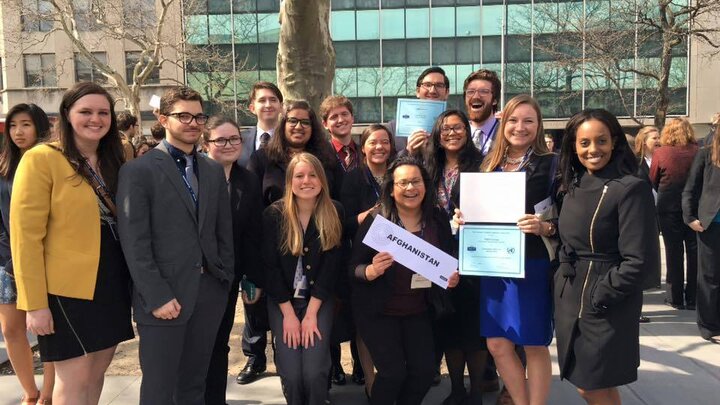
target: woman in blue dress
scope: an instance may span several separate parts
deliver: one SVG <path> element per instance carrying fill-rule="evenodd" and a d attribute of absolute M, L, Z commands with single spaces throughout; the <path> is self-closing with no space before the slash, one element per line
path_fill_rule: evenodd
<path fill-rule="evenodd" d="M 526 173 L 526 214 L 518 219 L 517 226 L 526 235 L 525 268 L 525 278 L 508 278 L 482 277 L 480 283 L 480 331 L 482 336 L 487 337 L 487 346 L 495 361 L 499 373 L 516 405 L 545 404 L 548 398 L 551 379 L 551 364 L 548 346 L 552 339 L 552 321 L 551 270 L 549 255 L 540 236 L 554 237 L 556 233 L 556 223 L 539 219 L 534 210 L 535 205 L 547 199 L 551 194 L 554 179 L 555 155 L 548 151 L 543 136 L 542 118 L 539 106 L 533 98 L 527 95 L 519 95 L 510 100 L 505 106 L 497 140 L 481 166 L 481 172 L 505 172 L 522 171 Z M 527 377 L 521 361 L 515 350 L 516 345 L 523 346 L 527 359 Z M 461 213 L 456 211 L 458 222 L 462 222 Z"/>

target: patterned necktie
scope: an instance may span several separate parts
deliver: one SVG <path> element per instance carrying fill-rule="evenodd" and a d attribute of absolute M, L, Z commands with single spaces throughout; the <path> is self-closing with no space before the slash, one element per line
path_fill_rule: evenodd
<path fill-rule="evenodd" d="M 352 168 L 353 167 L 351 167 L 354 161 L 354 158 L 349 146 L 348 147 L 347 145 L 342 147 L 342 149 L 345 154 L 344 160 L 345 168 L 348 170 Z"/>
<path fill-rule="evenodd" d="M 264 149 L 267 145 L 270 139 L 270 135 L 268 133 L 264 132 L 260 137 L 260 146 L 259 144 L 260 149 Z"/>
<path fill-rule="evenodd" d="M 472 140 L 476 147 L 482 152 L 484 152 L 480 149 L 482 146 L 482 131 L 481 129 L 477 129 L 473 132 L 472 139 Z"/>
<path fill-rule="evenodd" d="M 194 164 L 193 160 L 194 160 L 192 156 L 186 156 L 186 163 L 185 170 L 186 178 L 195 196 L 196 199 L 198 195 L 198 180 L 194 170 Z"/>

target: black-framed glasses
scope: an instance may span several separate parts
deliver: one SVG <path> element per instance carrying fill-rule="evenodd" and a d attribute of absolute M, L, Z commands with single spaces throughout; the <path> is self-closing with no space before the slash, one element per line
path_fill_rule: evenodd
<path fill-rule="evenodd" d="M 228 142 L 231 145 L 236 146 L 242 144 L 242 138 L 238 136 L 233 136 L 228 138 L 222 137 L 211 140 L 208 140 L 208 142 L 212 143 L 217 147 L 223 147 L 227 146 Z"/>
<path fill-rule="evenodd" d="M 312 122 L 310 119 L 300 119 L 292 117 L 287 118 L 287 123 L 293 128 L 300 124 L 302 128 L 311 128 Z"/>
<path fill-rule="evenodd" d="M 204 125 L 208 120 L 209 116 L 204 114 L 199 114 L 195 115 L 185 112 L 180 112 L 178 113 L 174 113 L 164 114 L 167 116 L 174 117 L 180 122 L 184 124 L 190 124 L 194 120 L 199 125 Z"/>
<path fill-rule="evenodd" d="M 457 124 L 453 126 L 442 126 L 440 129 L 441 134 L 446 135 L 448 135 L 453 132 L 459 134 L 463 133 L 466 127 L 462 124 Z"/>
<path fill-rule="evenodd" d="M 438 83 L 430 82 L 423 82 L 419 85 L 427 90 L 431 90 L 433 87 L 438 90 L 444 90 L 448 87 L 442 82 L 436 82 Z"/>
<path fill-rule="evenodd" d="M 418 188 L 425 185 L 422 179 L 414 179 L 412 180 L 401 180 L 394 183 L 394 185 L 406 190 L 412 185 L 414 188 Z"/>
<path fill-rule="evenodd" d="M 465 92 L 466 97 L 472 97 L 476 94 L 483 96 L 487 96 L 492 94 L 492 90 L 488 89 L 467 89 Z"/>

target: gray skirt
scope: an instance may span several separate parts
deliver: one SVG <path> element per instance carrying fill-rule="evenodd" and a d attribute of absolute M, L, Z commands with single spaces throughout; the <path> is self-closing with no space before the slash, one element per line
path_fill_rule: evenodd
<path fill-rule="evenodd" d="M 0 304 L 15 304 L 17 300 L 17 290 L 14 277 L 6 272 L 4 267 L 0 265 Z"/>

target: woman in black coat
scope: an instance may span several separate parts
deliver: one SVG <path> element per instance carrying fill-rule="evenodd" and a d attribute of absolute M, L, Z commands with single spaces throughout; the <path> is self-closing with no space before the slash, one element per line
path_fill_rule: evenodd
<path fill-rule="evenodd" d="M 635 381 L 639 364 L 639 318 L 642 305 L 642 282 L 657 264 L 659 246 L 654 211 L 646 208 L 653 204 L 650 184 L 636 176 L 638 166 L 617 119 L 607 111 L 598 109 L 579 112 L 568 122 L 562 146 L 560 167 L 565 195 L 560 213 L 559 230 L 562 243 L 559 268 L 555 276 L 555 319 L 558 355 L 561 377 L 573 383 L 586 401 L 593 404 L 621 404 L 617 387 Z"/>
<path fill-rule="evenodd" d="M 371 392 L 371 405 L 392 405 L 396 403 L 408 405 L 419 405 L 429 389 L 435 372 L 434 346 L 431 319 L 432 296 L 441 296 L 446 292 L 435 285 L 429 286 L 411 269 L 394 262 L 389 252 L 378 252 L 361 242 L 377 215 L 381 215 L 419 237 L 448 253 L 452 251 L 452 238 L 447 216 L 434 206 L 434 197 L 429 191 L 430 183 L 428 175 L 419 162 L 411 158 L 399 158 L 388 168 L 382 188 L 379 208 L 368 215 L 362 223 L 355 239 L 349 269 L 353 283 L 352 300 L 355 319 L 360 335 L 370 351 L 377 370 L 377 376 Z M 457 272 L 449 278 L 448 288 L 454 288 L 460 279 Z"/>
<path fill-rule="evenodd" d="M 716 129 L 711 145 L 700 150 L 697 155 L 692 165 L 682 197 L 683 214 L 685 223 L 697 233 L 698 257 L 697 321 L 701 336 L 705 339 L 714 343 L 720 342 L 716 337 L 720 336 L 720 138 L 719 133 L 720 129 Z"/>

